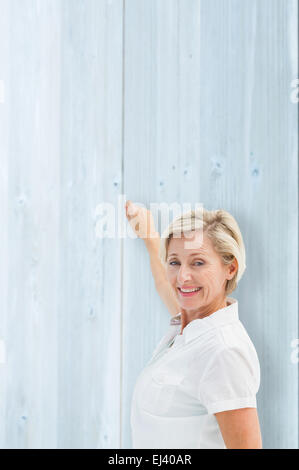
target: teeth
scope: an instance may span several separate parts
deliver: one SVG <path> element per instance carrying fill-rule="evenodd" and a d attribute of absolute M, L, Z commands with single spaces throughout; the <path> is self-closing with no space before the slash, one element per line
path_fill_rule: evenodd
<path fill-rule="evenodd" d="M 184 292 L 188 293 L 189 292 L 194 292 L 200 289 L 201 288 L 192 289 L 188 290 L 184 289 L 181 288 L 181 291 Z"/>

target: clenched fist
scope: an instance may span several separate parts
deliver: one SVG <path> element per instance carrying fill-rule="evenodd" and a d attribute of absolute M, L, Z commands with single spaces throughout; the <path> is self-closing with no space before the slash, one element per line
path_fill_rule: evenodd
<path fill-rule="evenodd" d="M 155 228 L 155 224 L 152 213 L 150 211 L 143 207 L 138 206 L 134 204 L 129 200 L 125 203 L 126 214 L 127 218 L 134 232 L 139 238 L 146 239 L 155 238 L 159 238 L 159 234 Z"/>

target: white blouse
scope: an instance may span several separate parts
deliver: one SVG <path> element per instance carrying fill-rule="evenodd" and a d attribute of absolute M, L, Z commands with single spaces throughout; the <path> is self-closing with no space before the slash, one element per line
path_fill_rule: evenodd
<path fill-rule="evenodd" d="M 247 407 L 257 407 L 256 398 L 260 383 L 260 366 L 255 348 L 238 316 L 238 301 L 231 297 L 227 297 L 227 306 L 201 319 L 195 319 L 188 323 L 180 334 L 181 326 L 180 313 L 171 319 L 169 329 L 156 347 L 150 360 L 140 374 L 135 385 L 132 398 L 131 417 L 131 427 L 133 448 L 189 449 L 194 448 L 226 448 L 214 413 L 222 411 Z"/>

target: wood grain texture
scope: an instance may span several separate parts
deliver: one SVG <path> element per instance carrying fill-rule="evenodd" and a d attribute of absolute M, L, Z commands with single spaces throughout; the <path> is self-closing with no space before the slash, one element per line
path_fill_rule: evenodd
<path fill-rule="evenodd" d="M 199 189 L 200 160 L 199 155 L 199 108 L 200 75 L 199 60 L 200 48 L 199 1 L 188 1 L 188 8 L 184 2 L 142 0 L 126 2 L 125 15 L 125 137 L 124 141 L 125 171 L 124 177 L 125 191 L 129 199 L 145 204 L 149 207 L 150 203 L 167 204 L 199 201 L 200 194 Z M 130 447 L 131 441 L 129 421 L 132 390 L 135 380 L 169 323 L 169 314 L 157 294 L 149 267 L 149 259 L 142 240 L 125 240 L 124 265 L 124 370 L 123 447 Z M 156 224 L 162 231 L 165 227 L 156 210 L 155 215 Z"/>
<path fill-rule="evenodd" d="M 121 259 L 119 239 L 100 239 L 95 237 L 95 208 L 103 201 L 116 204 L 121 185 L 122 103 L 122 2 L 68 1 L 62 3 L 61 74 L 61 160 L 60 181 L 62 194 L 60 209 L 61 242 L 60 251 L 59 340 L 61 362 L 59 366 L 59 396 L 64 397 L 59 403 L 59 445 L 65 447 L 92 447 L 111 448 L 119 446 L 120 384 L 120 310 L 121 271 L 118 267 Z"/>
<path fill-rule="evenodd" d="M 17 448 L 40 447 L 57 447 L 57 371 L 58 355 L 57 318 L 58 284 L 57 269 L 59 242 L 59 180 L 58 176 L 60 131 L 59 112 L 60 94 L 59 75 L 52 73 L 53 68 L 59 68 L 60 37 L 59 28 L 60 11 L 58 2 L 45 2 L 43 9 L 39 9 L 36 2 L 1 2 L 5 15 L 4 41 L 8 46 L 7 62 L 3 64 L 7 79 L 5 105 L 2 109 L 7 126 L 6 169 L 7 186 L 6 191 L 6 219 L 1 221 L 7 234 L 6 255 L 7 288 L 6 307 L 1 312 L 5 317 L 5 339 L 7 350 L 7 360 L 4 368 L 6 388 L 0 391 L 6 396 L 4 418 L 1 422 L 1 447 Z"/>
<path fill-rule="evenodd" d="M 297 263 L 298 243 L 298 162 L 298 109 L 290 100 L 291 82 L 296 76 L 298 65 L 294 60 L 297 41 L 294 25 L 297 21 L 297 2 L 286 2 L 276 0 L 260 2 L 216 1 L 201 3 L 201 69 L 206 71 L 201 76 L 201 182 L 201 198 L 209 209 L 223 207 L 236 217 L 244 237 L 247 256 L 247 268 L 235 294 L 239 301 L 241 318 L 255 344 L 261 363 L 261 385 L 257 399 L 264 446 L 276 448 L 298 447 L 298 367 L 290 361 L 292 339 L 298 337 L 298 267 Z M 217 82 L 210 77 L 217 77 Z"/>
<path fill-rule="evenodd" d="M 120 259 L 120 240 L 99 240 L 95 235 L 96 222 L 95 209 L 102 200 L 116 204 L 121 177 L 122 83 L 120 79 L 122 67 L 122 2 L 74 1 L 15 1 L 2 2 L 6 27 L 0 32 L 9 49 L 1 59 L 8 78 L 8 106 L 0 109 L 2 122 L 7 122 L 9 140 L 1 139 L 1 154 L 4 162 L 2 181 L 7 183 L 0 194 L 8 201 L 8 208 L 1 221 L 8 231 L 6 264 L 1 272 L 1 281 L 8 283 L 6 308 L 2 309 L 1 326 L 4 325 L 8 359 L 5 369 L 1 369 L 1 384 L 7 383 L 1 393 L 1 447 L 26 448 L 119 447 L 120 385 L 120 300 L 119 296 L 121 273 L 116 267 Z M 5 231 L 1 239 L 5 243 Z M 5 199 L 1 203 L 5 209 Z"/>
<path fill-rule="evenodd" d="M 0 340 L 5 351 L 7 350 L 7 329 L 8 307 L 8 232 L 7 226 L 8 216 L 8 181 L 9 131 L 9 124 L 7 118 L 8 110 L 7 105 L 7 101 L 3 100 L 4 96 L 2 94 L 2 101 L 0 104 L 0 219 L 2 228 L 0 231 L 0 257 L 1 261 L 0 266 Z M 3 4 L 0 0 L 1 13 L 0 18 L 0 80 L 2 80 L 2 92 L 7 93 L 9 70 L 8 72 L 9 56 L 9 44 L 4 40 L 8 37 L 9 25 L 9 11 L 7 3 Z M 0 359 L 0 448 L 4 446 L 5 438 L 6 413 L 7 399 L 7 357 Z"/>
<path fill-rule="evenodd" d="M 247 269 L 236 291 L 231 295 L 239 300 L 239 315 L 255 345 L 261 362 L 261 386 L 257 398 L 264 448 L 298 448 L 298 364 L 291 363 L 291 341 L 298 337 L 298 107 L 290 99 L 292 80 L 298 78 L 298 0 L 0 0 L 0 80 L 4 85 L 4 101 L 0 103 L 0 335 L 6 346 L 6 362 L 0 365 L 0 448 L 131 448 L 130 410 L 134 382 L 169 324 L 170 316 L 155 290 L 146 249 L 141 240 L 120 237 L 100 239 L 96 235 L 99 203 L 110 203 L 118 216 L 120 195 L 143 204 L 202 203 L 206 209 L 224 208 L 235 216 L 245 240 Z M 160 232 L 167 222 L 158 219 L 158 209 L 153 213 Z"/>

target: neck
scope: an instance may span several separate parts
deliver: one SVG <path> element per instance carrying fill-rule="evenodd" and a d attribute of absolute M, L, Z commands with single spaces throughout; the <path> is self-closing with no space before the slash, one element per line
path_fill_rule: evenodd
<path fill-rule="evenodd" d="M 185 326 L 193 320 L 196 319 L 201 319 L 210 315 L 223 308 L 227 306 L 227 302 L 226 297 L 224 299 L 223 297 L 220 299 L 216 299 L 208 305 L 194 309 L 186 309 L 184 308 L 181 314 L 181 335 Z"/>

